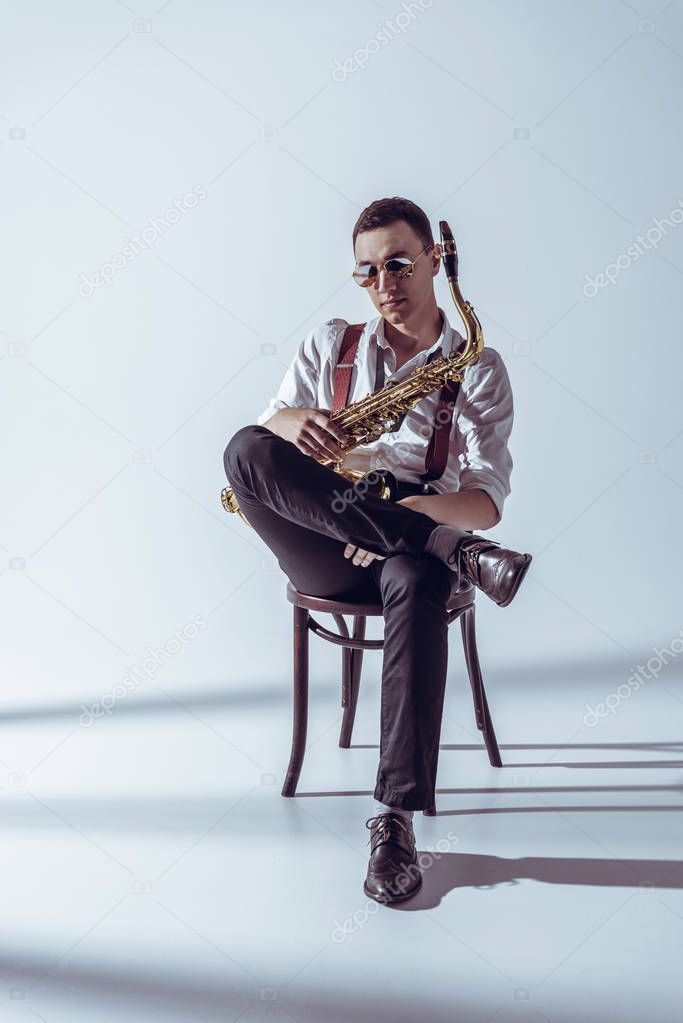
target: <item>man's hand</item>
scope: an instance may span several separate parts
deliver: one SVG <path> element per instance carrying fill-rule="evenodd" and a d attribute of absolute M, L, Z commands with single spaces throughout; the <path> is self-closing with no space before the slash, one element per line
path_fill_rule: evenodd
<path fill-rule="evenodd" d="M 374 559 L 385 560 L 385 556 L 366 551 L 361 548 L 349 543 L 345 546 L 344 555 L 347 559 L 353 555 L 353 564 L 363 567 L 368 567 Z"/>
<path fill-rule="evenodd" d="M 339 461 L 343 459 L 345 453 L 339 443 L 347 439 L 347 433 L 330 421 L 331 411 L 327 409 L 309 408 L 288 408 L 279 409 L 264 425 L 278 436 L 291 442 L 304 453 L 319 460 L 324 457 Z"/>
<path fill-rule="evenodd" d="M 367 568 L 374 559 L 385 560 L 387 556 L 378 555 L 364 550 L 352 544 L 347 544 L 343 555 L 347 559 L 353 555 L 353 564 L 360 565 Z M 414 507 L 416 501 L 419 501 L 421 495 L 410 495 L 397 501 L 395 503 Z"/>

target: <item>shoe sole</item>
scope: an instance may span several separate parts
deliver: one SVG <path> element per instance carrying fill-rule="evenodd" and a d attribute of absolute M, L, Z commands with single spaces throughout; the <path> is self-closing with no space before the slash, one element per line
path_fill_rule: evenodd
<path fill-rule="evenodd" d="M 496 601 L 499 607 L 507 607 L 512 601 L 519 589 L 522 582 L 526 575 L 532 560 L 532 555 L 526 553 L 524 556 L 526 560 L 524 565 L 517 575 L 510 592 L 504 601 L 500 602 Z"/>
<path fill-rule="evenodd" d="M 402 902 L 411 898 L 421 890 L 423 880 L 420 874 L 420 880 L 418 885 L 407 893 L 389 897 L 379 897 L 368 890 L 364 881 L 363 886 L 363 890 L 368 897 L 383 905 L 390 905 L 398 902 Z"/>

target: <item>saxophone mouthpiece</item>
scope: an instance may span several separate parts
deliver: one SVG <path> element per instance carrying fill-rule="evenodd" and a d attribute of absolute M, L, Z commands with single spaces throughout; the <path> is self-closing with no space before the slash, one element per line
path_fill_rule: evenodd
<path fill-rule="evenodd" d="M 451 229 L 446 221 L 442 220 L 439 223 L 441 239 L 441 247 L 446 274 L 448 278 L 457 280 L 458 274 L 458 257 L 456 244 Z"/>

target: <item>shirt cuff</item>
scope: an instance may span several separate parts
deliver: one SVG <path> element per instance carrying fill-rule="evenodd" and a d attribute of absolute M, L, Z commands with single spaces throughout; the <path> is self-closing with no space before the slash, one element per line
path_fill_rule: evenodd
<path fill-rule="evenodd" d="M 508 493 L 494 477 L 487 474 L 486 476 L 482 475 L 459 487 L 460 492 L 471 490 L 479 489 L 485 492 L 492 500 L 496 508 L 499 518 L 502 518 L 503 506 Z"/>

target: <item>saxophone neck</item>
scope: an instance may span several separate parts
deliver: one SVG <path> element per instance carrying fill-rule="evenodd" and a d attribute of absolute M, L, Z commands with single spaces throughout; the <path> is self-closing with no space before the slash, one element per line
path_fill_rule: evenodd
<path fill-rule="evenodd" d="M 458 281 L 458 257 L 457 246 L 447 221 L 443 220 L 439 222 L 441 240 L 440 245 L 440 250 L 452 298 L 465 327 L 466 333 L 466 344 L 463 354 L 469 360 L 476 361 L 484 347 L 483 331 L 479 320 L 470 302 L 463 298 Z"/>
<path fill-rule="evenodd" d="M 466 334 L 466 346 L 464 351 L 470 356 L 479 356 L 484 347 L 483 329 L 472 304 L 463 297 L 457 279 L 449 277 L 448 281 L 450 290 L 454 303 L 463 322 Z"/>

